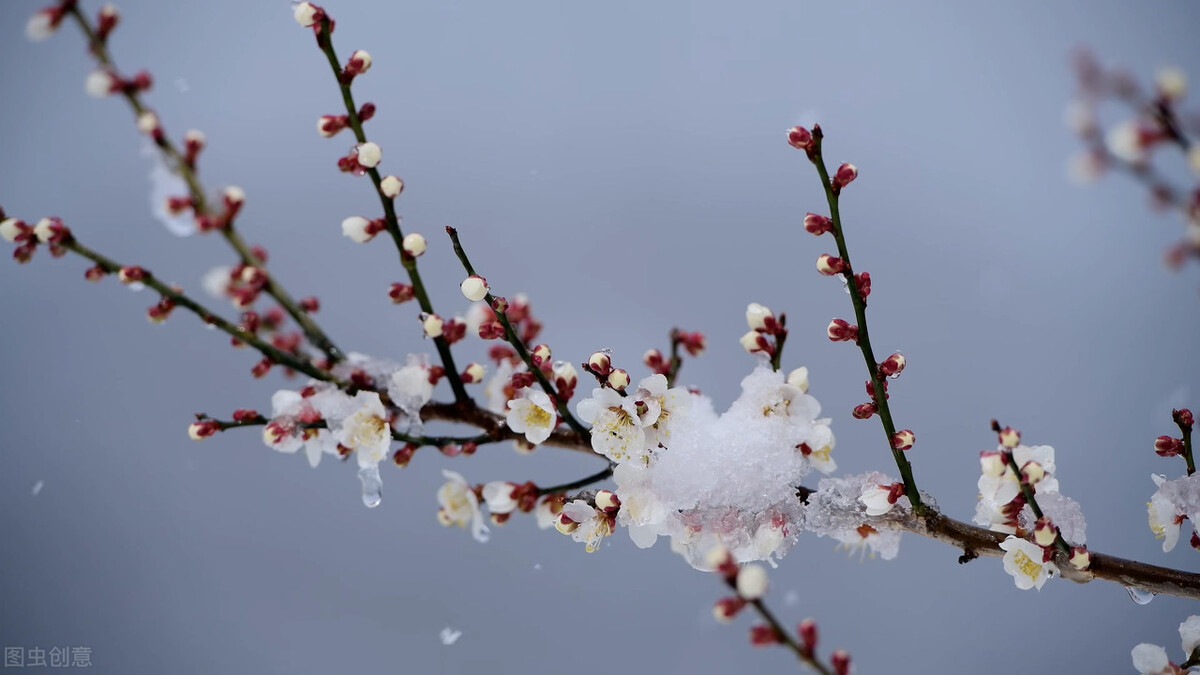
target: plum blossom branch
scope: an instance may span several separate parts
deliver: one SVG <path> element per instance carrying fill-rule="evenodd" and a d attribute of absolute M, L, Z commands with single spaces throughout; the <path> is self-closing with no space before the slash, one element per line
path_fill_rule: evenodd
<path fill-rule="evenodd" d="M 315 366 L 307 360 L 282 350 L 220 317 L 179 290 L 160 281 L 147 270 L 136 266 L 124 266 L 84 246 L 70 235 L 59 244 L 64 249 L 77 254 L 92 261 L 105 273 L 116 274 L 129 283 L 140 283 L 153 289 L 175 306 L 183 307 L 198 316 L 207 324 L 212 325 L 240 341 L 252 346 L 272 362 L 280 364 L 318 380 L 332 383 L 343 389 L 350 388 L 350 384 Z"/>
<path fill-rule="evenodd" d="M 139 128 L 150 135 L 158 149 L 169 160 L 171 167 L 184 179 L 190 194 L 190 205 L 199 221 L 214 223 L 214 227 L 237 254 L 244 265 L 261 270 L 264 290 L 279 303 L 296 322 L 310 342 L 324 353 L 331 362 L 340 361 L 344 355 L 307 312 L 264 268 L 264 262 L 246 242 L 236 228 L 233 221 L 244 197 L 240 190 L 233 193 L 233 199 L 226 195 L 226 213 L 220 216 L 216 215 L 209 206 L 206 193 L 199 181 L 195 166 L 196 155 L 203 146 L 203 136 L 189 133 L 187 154 L 182 153 L 163 131 L 158 116 L 141 101 L 140 92 L 150 88 L 150 75 L 143 72 L 131 81 L 125 81 L 116 74 L 116 67 L 107 49 L 107 32 L 99 34 L 76 4 L 72 3 L 64 7 L 86 36 L 92 54 L 101 67 L 100 73 L 107 78 L 108 90 L 100 90 L 100 94 L 120 93 L 137 117 Z"/>
<path fill-rule="evenodd" d="M 398 188 L 385 190 L 379 170 L 373 165 L 364 168 L 371 179 L 384 211 L 384 224 L 400 255 L 400 261 L 409 276 L 413 293 L 424 313 L 432 315 L 434 310 L 418 269 L 416 258 L 424 249 L 424 238 L 420 239 L 420 252 L 410 251 L 411 246 L 405 247 L 405 239 L 394 206 L 393 197 L 399 194 L 403 184 L 397 179 Z M 316 26 L 318 44 L 326 56 L 339 85 L 346 111 L 347 124 L 360 144 L 368 143 L 362 124 L 363 116 L 355 103 L 351 89 L 352 77 L 345 77 L 332 42 L 333 21 L 321 10 Z M 442 362 L 456 401 L 462 404 L 470 403 L 471 399 L 465 388 L 460 374 L 455 365 L 448 340 L 439 334 L 433 340 Z M 365 72 L 370 63 L 370 57 L 366 56 L 365 61 L 361 60 L 357 72 Z M 301 3 L 315 9 L 309 3 Z"/>
<path fill-rule="evenodd" d="M 560 416 L 575 432 L 586 439 L 590 435 L 588 431 L 571 413 L 563 396 L 558 393 L 539 365 L 535 364 L 528 349 L 517 333 L 505 311 L 507 302 L 502 298 L 498 298 L 492 294 L 490 288 L 485 285 L 486 294 L 482 297 L 493 309 L 497 319 L 503 327 L 506 339 L 514 348 L 529 370 L 535 377 L 546 394 L 551 397 Z M 473 267 L 461 243 L 456 229 L 447 225 L 446 230 L 452 242 L 454 250 L 469 277 L 480 278 Z"/>
<path fill-rule="evenodd" d="M 890 449 L 903 481 L 905 493 L 918 515 L 926 510 L 914 479 L 911 466 L 904 452 L 911 445 L 912 432 L 905 430 L 907 438 L 902 440 L 897 433 L 889 405 L 885 378 L 874 355 L 868 329 L 866 314 L 866 298 L 869 291 L 869 277 L 864 273 L 856 276 L 852 267 L 840 217 L 839 202 L 841 188 L 857 177 L 857 169 L 852 165 L 843 163 L 834 182 L 829 175 L 822 152 L 823 132 L 817 124 L 811 131 L 798 127 L 789 132 L 789 141 L 797 148 L 806 150 L 807 155 L 816 168 L 823 186 L 830 211 L 830 219 L 816 223 L 819 227 L 809 228 L 806 216 L 806 229 L 815 234 L 827 231 L 834 235 L 839 255 L 836 263 L 831 265 L 832 258 L 823 255 L 818 261 L 818 267 L 824 273 L 841 274 L 845 279 L 854 309 L 857 326 L 850 326 L 836 319 L 829 329 L 831 339 L 853 339 L 861 351 L 869 374 L 874 407 L 880 418 Z"/>
<path fill-rule="evenodd" d="M 497 441 L 490 434 L 484 433 L 471 436 L 445 436 L 411 435 L 391 429 L 391 435 L 393 440 L 417 446 L 443 447 L 451 445 L 459 446 L 469 444 L 480 445 Z M 242 419 L 226 420 L 217 419 L 202 414 L 197 416 L 198 420 L 209 421 L 215 424 L 218 430 L 223 431 L 230 429 L 266 425 L 271 421 L 262 415 L 246 416 Z M 328 428 L 327 420 L 318 420 L 313 422 L 299 423 L 297 428 L 316 429 Z"/>
<path fill-rule="evenodd" d="M 613 465 L 611 464 L 603 470 L 596 473 L 577 480 L 562 484 L 538 488 L 538 496 L 541 496 L 565 492 L 582 488 L 604 481 L 611 477 L 613 473 Z"/>

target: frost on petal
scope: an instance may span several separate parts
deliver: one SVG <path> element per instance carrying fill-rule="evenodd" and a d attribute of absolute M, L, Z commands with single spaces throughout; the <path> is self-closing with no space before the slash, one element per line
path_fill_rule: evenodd
<path fill-rule="evenodd" d="M 142 153 L 154 157 L 154 164 L 148 176 L 151 185 L 150 196 L 151 211 L 155 219 L 165 226 L 168 231 L 175 236 L 184 237 L 194 234 L 196 230 L 194 219 L 189 210 L 174 215 L 168 210 L 166 205 L 169 197 L 189 195 L 188 186 L 184 180 L 170 170 L 159 158 L 156 150 L 148 147 Z"/>
<path fill-rule="evenodd" d="M 427 359 L 424 355 L 410 355 L 405 365 L 391 373 L 387 381 L 387 389 L 389 397 L 409 418 L 419 418 L 420 411 L 432 398 L 434 388 L 430 381 Z"/>
<path fill-rule="evenodd" d="M 1164 647 L 1147 643 L 1140 643 L 1132 649 L 1131 654 L 1134 667 L 1141 675 L 1161 675 L 1171 672 L 1170 662 Z"/>
<path fill-rule="evenodd" d="M 1043 550 L 1035 544 L 1024 539 L 1009 535 L 999 546 L 1006 552 L 1003 558 L 1004 570 L 1013 576 L 1015 585 L 1018 589 L 1025 590 L 1036 587 L 1039 591 L 1047 579 L 1057 570 L 1052 563 L 1043 561 Z"/>

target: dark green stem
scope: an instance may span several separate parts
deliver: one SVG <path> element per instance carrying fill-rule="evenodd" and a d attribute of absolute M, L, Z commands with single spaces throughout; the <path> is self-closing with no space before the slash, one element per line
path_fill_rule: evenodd
<path fill-rule="evenodd" d="M 139 282 L 157 291 L 160 295 L 173 301 L 176 306 L 189 310 L 206 323 L 253 347 L 274 362 L 305 374 L 315 379 L 333 383 L 343 389 L 351 387 L 350 383 L 340 380 L 328 372 L 316 367 L 306 359 L 284 351 L 218 316 L 180 291 L 165 284 L 153 276 L 148 270 L 144 270 L 145 276 Z M 84 246 L 72 237 L 60 245 L 64 248 L 92 261 L 106 272 L 112 274 L 118 273 L 122 265 Z"/>
<path fill-rule="evenodd" d="M 587 477 L 571 482 L 538 489 L 538 495 L 541 496 L 552 494 L 561 493 L 582 488 L 607 479 L 612 476 L 613 470 L 613 465 L 610 465 L 603 470 Z"/>
<path fill-rule="evenodd" d="M 567 406 L 567 402 L 560 397 L 541 369 L 533 363 L 529 352 L 504 311 L 494 311 L 496 317 L 505 330 L 506 339 L 513 347 L 546 393 L 553 400 L 560 415 L 570 427 L 585 438 L 590 435 L 589 431 L 572 415 Z M 449 227 L 445 228 L 450 237 L 456 254 L 468 275 L 477 275 L 477 274 L 462 246 L 456 229 Z M 484 298 L 489 306 L 493 306 L 494 297 L 490 290 Z"/>
<path fill-rule="evenodd" d="M 866 316 L 866 302 L 859 292 L 843 232 L 839 209 L 839 195 L 834 190 L 821 153 L 823 134 L 819 127 L 813 130 L 813 147 L 811 158 L 819 174 L 831 213 L 833 226 L 832 233 L 836 240 L 839 256 L 846 265 L 845 275 L 853 305 L 858 329 L 858 343 L 873 385 L 876 408 L 886 436 L 888 445 L 901 475 L 906 494 L 916 514 L 925 514 L 926 508 L 921 499 L 913 475 L 911 465 L 903 451 L 895 449 L 891 443 L 896 431 L 884 386 L 884 379 L 880 373 L 870 340 Z"/>
<path fill-rule="evenodd" d="M 224 239 L 234 250 L 245 265 L 261 269 L 267 275 L 263 289 L 281 305 L 297 324 L 311 343 L 323 352 L 331 362 L 336 363 L 345 356 L 306 311 L 302 309 L 284 288 L 266 271 L 264 263 L 254 254 L 230 220 L 219 231 Z M 199 215 L 211 215 L 205 191 L 200 183 L 194 167 L 190 165 L 169 138 L 164 134 L 155 140 L 157 146 L 177 174 L 181 176 L 187 185 L 195 213 Z M 99 38 L 88 20 L 76 6 L 71 6 L 68 11 L 84 33 L 89 43 L 91 52 L 100 65 L 115 72 L 116 68 L 107 50 L 105 42 Z M 137 92 L 128 88 L 121 91 L 122 95 L 137 116 L 147 111 Z"/>
<path fill-rule="evenodd" d="M 403 248 L 403 235 L 392 199 L 386 196 L 381 187 L 382 177 L 377 169 L 372 168 L 367 171 L 384 211 L 386 228 L 394 243 L 400 256 L 400 261 L 409 276 L 415 297 L 423 312 L 430 314 L 435 313 L 419 272 L 416 259 L 406 254 Z M 342 71 L 332 41 L 328 18 L 322 18 L 318 43 L 325 55 L 339 85 L 351 130 L 360 144 L 367 141 L 349 83 L 342 81 Z M 465 388 L 455 364 L 449 344 L 444 337 L 438 336 L 434 341 L 456 401 L 465 405 L 472 401 Z"/>
<path fill-rule="evenodd" d="M 1025 479 L 1011 452 L 1006 450 L 1004 454 L 1006 461 L 1019 483 L 1021 491 L 1025 498 L 1026 502 L 1037 519 L 1042 519 L 1044 515 L 1036 500 L 1034 488 Z M 1055 547 L 1069 559 L 1071 555 L 1071 545 L 1066 542 L 1057 526 L 1055 526 Z"/>

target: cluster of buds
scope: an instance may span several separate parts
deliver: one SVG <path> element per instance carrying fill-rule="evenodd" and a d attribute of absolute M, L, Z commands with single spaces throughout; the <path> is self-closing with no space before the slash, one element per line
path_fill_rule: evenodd
<path fill-rule="evenodd" d="M 153 79 L 150 73 L 144 70 L 138 72 L 131 78 L 125 78 L 107 67 L 101 67 L 92 71 L 85 80 L 85 90 L 88 95 L 97 98 L 102 98 L 119 93 L 129 96 L 150 90 L 153 85 Z"/>
<path fill-rule="evenodd" d="M 0 208 L 0 238 L 17 245 L 12 256 L 19 264 L 30 261 L 39 243 L 47 246 L 52 256 L 60 257 L 66 253 L 64 245 L 72 240 L 72 234 L 59 218 L 51 217 L 42 219 L 32 226 L 16 218 L 7 218 Z"/>
<path fill-rule="evenodd" d="M 811 132 L 806 128 L 802 126 L 797 126 L 793 127 L 787 131 L 787 139 L 789 144 L 796 149 L 804 151 L 811 161 L 815 161 L 819 147 L 816 136 L 820 135 L 820 126 L 815 124 Z"/>
<path fill-rule="evenodd" d="M 702 353 L 706 347 L 707 343 L 704 333 L 683 331 L 673 327 L 670 333 L 671 351 L 672 356 L 668 358 L 661 350 L 655 349 L 647 350 L 643 355 L 643 364 L 652 372 L 670 377 L 673 370 L 678 368 L 680 364 L 679 353 L 680 348 L 684 349 L 688 354 L 694 357 Z"/>
<path fill-rule="evenodd" d="M 220 214 L 215 215 L 196 211 L 196 200 L 191 196 L 171 196 L 166 198 L 165 207 L 169 214 L 178 215 L 190 209 L 194 212 L 196 226 L 198 231 L 202 233 L 229 228 L 245 203 L 246 195 L 245 191 L 237 186 L 229 186 L 222 191 L 222 201 L 223 209 Z"/>
<path fill-rule="evenodd" d="M 745 315 L 746 321 L 750 330 L 741 337 L 740 342 L 743 348 L 750 354 L 762 353 L 768 356 L 774 356 L 779 345 L 787 336 L 786 323 L 786 315 L 780 315 L 777 319 L 771 309 L 758 303 L 750 303 L 747 307 Z"/>
<path fill-rule="evenodd" d="M 582 366 L 585 371 L 593 375 L 602 387 L 607 387 L 623 393 L 632 380 L 625 369 L 612 367 L 611 350 L 605 349 L 593 353 Z"/>
<path fill-rule="evenodd" d="M 323 137 L 328 138 L 351 126 L 351 121 L 348 115 L 344 114 L 337 115 L 323 115 L 319 117 L 317 124 L 318 133 Z M 357 113 L 359 123 L 369 121 L 377 111 L 374 103 L 367 102 L 360 107 Z"/>
<path fill-rule="evenodd" d="M 374 142 L 357 143 L 347 155 L 340 158 L 337 163 L 339 170 L 359 176 L 378 166 L 382 159 L 382 149 Z"/>

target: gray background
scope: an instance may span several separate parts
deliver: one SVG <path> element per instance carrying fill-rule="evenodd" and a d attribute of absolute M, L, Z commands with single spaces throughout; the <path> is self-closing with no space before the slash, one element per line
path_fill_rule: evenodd
<path fill-rule="evenodd" d="M 950 514 L 966 519 L 973 513 L 978 451 L 991 445 L 990 417 L 1021 427 L 1028 441 L 1056 446 L 1062 490 L 1084 505 L 1093 549 L 1197 571 L 1200 564 L 1186 543 L 1164 555 L 1145 524 L 1151 471 L 1182 472 L 1181 462 L 1155 458 L 1150 441 L 1170 429 L 1170 405 L 1196 405 L 1197 272 L 1167 273 L 1159 252 L 1182 231 L 1176 217 L 1150 214 L 1138 187 L 1116 176 L 1089 190 L 1071 187 L 1062 167 L 1077 145 L 1059 121 L 1073 86 L 1065 55 L 1081 41 L 1146 78 L 1158 64 L 1200 64 L 1197 7 L 1188 3 L 820 3 L 342 2 L 330 6 L 342 55 L 367 47 L 376 63 L 355 89 L 381 107 L 367 133 L 385 149 L 384 169 L 405 177 L 404 223 L 432 241 L 422 268 L 443 313 L 462 307 L 458 269 L 440 230 L 454 224 L 498 293 L 530 292 L 556 355 L 577 361 L 606 346 L 635 374 L 644 348 L 664 345 L 671 325 L 708 332 L 711 350 L 682 373 L 725 407 L 753 361 L 737 345 L 745 303 L 758 300 L 790 315 L 787 366 L 805 364 L 840 437 L 836 458 L 845 472 L 890 468 L 877 423 L 849 419 L 865 378 L 857 350 L 824 339 L 828 318 L 851 313 L 839 283 L 816 276 L 811 262 L 832 243 L 802 234 L 800 216 L 824 207 L 814 171 L 782 138 L 788 125 L 820 119 L 832 161 L 855 161 L 862 174 L 843 199 L 853 255 L 875 281 L 870 312 L 878 350 L 904 349 L 911 367 L 892 389 L 898 422 L 917 431 L 916 478 Z M 11 646 L 91 645 L 97 672 L 590 672 L 790 671 L 786 652 L 746 645 L 746 620 L 720 627 L 709 614 L 720 583 L 689 568 L 664 545 L 637 551 L 622 531 L 596 554 L 520 518 L 482 545 L 434 520 L 441 468 L 460 470 L 471 480 L 569 481 L 597 468 L 588 458 L 547 448 L 525 458 L 500 445 L 458 461 L 423 451 L 406 471 L 385 466 L 383 506 L 363 509 L 353 467 L 327 462 L 318 469 L 262 447 L 256 432 L 230 433 L 196 445 L 183 433 L 191 412 L 265 407 L 280 379 L 251 380 L 252 359 L 184 314 L 153 328 L 142 317 L 151 295 L 83 282 L 80 259 L 52 260 L 41 251 L 31 265 L 1 264 L 0 643 Z M 317 115 L 341 110 L 324 58 L 283 2 L 128 2 L 113 48 L 122 68 L 151 67 L 159 83 L 150 98 L 175 136 L 194 126 L 209 134 L 201 172 L 210 187 L 237 183 L 249 193 L 241 229 L 272 252 L 271 267 L 297 296 L 320 293 L 323 325 L 345 347 L 394 358 L 424 348 L 411 306 L 391 307 L 385 287 L 402 276 L 387 241 L 357 247 L 339 234 L 343 216 L 376 213 L 367 183 L 335 172 L 350 137 L 322 140 L 313 131 Z M 959 567 L 954 549 L 908 536 L 896 562 L 850 559 L 829 541 L 806 537 L 772 576 L 772 603 L 787 623 L 817 616 L 826 646 L 848 647 L 862 672 L 1128 672 L 1134 644 L 1152 640 L 1180 656 L 1175 626 L 1197 607 L 1172 598 L 1137 607 L 1117 585 L 1052 582 L 1040 592 L 1019 592 L 994 558 Z M 0 91 L 4 91 L 0 204 L 23 219 L 59 214 L 85 242 L 195 288 L 206 268 L 232 259 L 216 237 L 174 239 L 150 217 L 143 145 L 122 102 L 84 97 L 88 58 L 73 27 L 37 46 L 22 37 L 32 1 L 0 5 Z M 436 635 L 446 625 L 464 631 L 459 643 L 445 648 Z M 457 350 L 462 364 L 483 354 L 474 340 Z"/>

